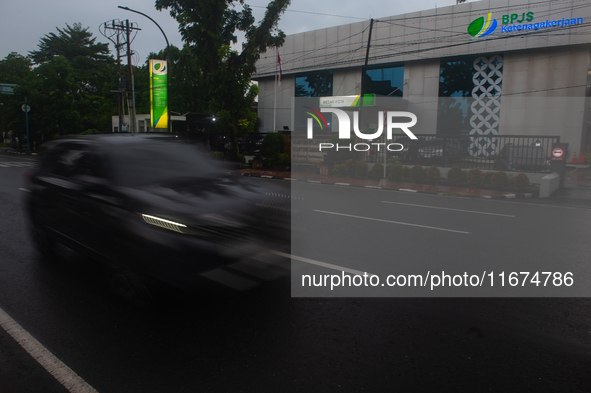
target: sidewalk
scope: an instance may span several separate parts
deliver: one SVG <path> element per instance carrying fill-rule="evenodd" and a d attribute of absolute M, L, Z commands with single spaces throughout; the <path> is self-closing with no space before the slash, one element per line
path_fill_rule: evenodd
<path fill-rule="evenodd" d="M 250 169 L 243 169 L 236 171 L 244 176 L 283 179 L 293 181 L 304 181 L 314 183 L 329 184 L 345 186 L 361 187 L 392 190 L 398 191 L 435 194 L 451 196 L 459 196 L 481 198 L 509 199 L 518 198 L 535 198 L 538 194 L 526 193 L 514 193 L 503 191 L 458 187 L 400 182 L 391 182 L 386 186 L 380 186 L 378 180 L 341 178 L 305 173 L 292 173 L 285 171 L 259 170 Z"/>

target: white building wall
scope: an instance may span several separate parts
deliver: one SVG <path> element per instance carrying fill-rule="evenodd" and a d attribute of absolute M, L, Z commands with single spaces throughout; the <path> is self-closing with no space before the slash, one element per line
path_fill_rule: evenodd
<path fill-rule="evenodd" d="M 589 49 L 580 45 L 561 48 L 529 51 L 507 52 L 504 57 L 503 82 L 503 92 L 501 103 L 499 135 L 560 135 L 562 143 L 569 143 L 569 154 L 580 153 L 586 98 L 587 71 L 590 66 Z"/>
<path fill-rule="evenodd" d="M 408 102 L 408 110 L 416 115 L 418 120 L 417 124 L 413 128 L 413 132 L 420 134 L 435 134 L 437 129 L 437 117 L 440 64 L 439 59 L 428 60 L 406 63 L 404 67 L 404 77 L 403 96 Z"/>
<path fill-rule="evenodd" d="M 293 99 L 295 92 L 295 77 L 284 75 L 282 79 L 281 83 L 276 83 L 274 78 L 266 78 L 258 81 L 260 91 L 258 99 L 258 110 L 260 122 L 259 132 L 274 132 L 283 130 L 283 126 L 288 126 L 291 130 L 293 129 L 292 112 Z M 274 112 L 275 114 L 275 130 L 273 128 Z M 277 97 L 276 102 L 275 106 L 275 97 Z"/>

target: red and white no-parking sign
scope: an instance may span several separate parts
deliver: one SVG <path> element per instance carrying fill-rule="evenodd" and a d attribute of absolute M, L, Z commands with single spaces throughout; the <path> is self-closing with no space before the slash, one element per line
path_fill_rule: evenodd
<path fill-rule="evenodd" d="M 565 159 L 566 154 L 565 147 L 554 147 L 552 148 L 551 159 L 553 161 L 564 161 Z"/>

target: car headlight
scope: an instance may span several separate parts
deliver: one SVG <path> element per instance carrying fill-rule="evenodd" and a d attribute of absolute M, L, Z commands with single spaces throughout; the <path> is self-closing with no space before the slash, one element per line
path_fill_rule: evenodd
<path fill-rule="evenodd" d="M 187 233 L 187 226 L 183 224 L 150 215 L 142 214 L 142 217 L 145 222 L 151 225 L 157 226 L 162 228 L 171 230 L 180 233 Z"/>

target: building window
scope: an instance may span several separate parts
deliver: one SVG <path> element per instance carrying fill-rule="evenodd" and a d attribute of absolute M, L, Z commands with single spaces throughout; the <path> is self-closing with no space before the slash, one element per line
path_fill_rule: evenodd
<path fill-rule="evenodd" d="M 403 65 L 398 67 L 376 68 L 367 70 L 366 72 L 364 84 L 364 94 L 376 94 L 384 96 L 398 97 L 402 97 L 403 93 L 404 77 L 404 69 Z"/>
<path fill-rule="evenodd" d="M 333 92 L 333 72 L 331 71 L 321 71 L 308 73 L 295 78 L 295 97 L 323 97 L 332 96 Z"/>

